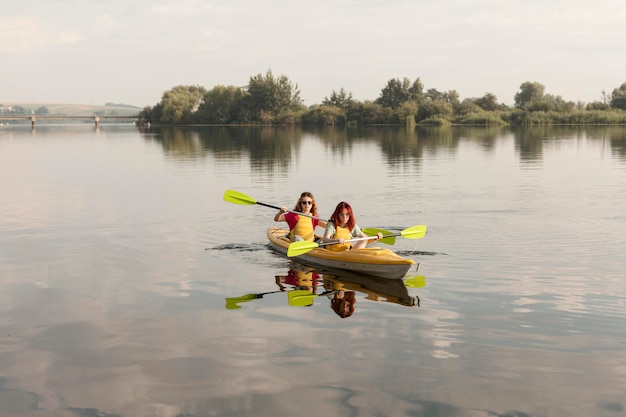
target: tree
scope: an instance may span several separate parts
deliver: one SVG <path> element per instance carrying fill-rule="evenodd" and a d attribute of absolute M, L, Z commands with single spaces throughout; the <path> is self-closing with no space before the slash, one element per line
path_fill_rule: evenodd
<path fill-rule="evenodd" d="M 618 88 L 614 89 L 611 95 L 610 105 L 614 108 L 622 109 L 626 109 L 626 81 Z"/>
<path fill-rule="evenodd" d="M 321 104 L 325 105 L 329 105 L 334 106 L 341 108 L 345 110 L 351 106 L 354 102 L 351 91 L 350 94 L 343 89 L 342 87 L 338 93 L 334 89 L 329 97 L 331 98 L 325 97 Z"/>
<path fill-rule="evenodd" d="M 432 88 L 427 90 L 424 97 L 428 100 L 433 101 L 443 100 L 444 98 L 444 93 L 441 92 L 436 89 Z"/>
<path fill-rule="evenodd" d="M 568 112 L 573 111 L 576 107 L 576 103 L 570 101 L 566 101 L 560 96 L 554 96 L 549 94 L 545 94 L 542 100 L 546 102 L 550 111 L 563 112 Z"/>
<path fill-rule="evenodd" d="M 348 122 L 355 122 L 361 125 L 376 124 L 385 123 L 391 117 L 390 114 L 392 110 L 390 108 L 386 108 L 377 103 L 375 103 L 368 101 L 356 104 L 350 109 L 350 113 L 348 118 Z"/>
<path fill-rule="evenodd" d="M 453 114 L 453 108 L 451 104 L 442 99 L 438 99 L 436 100 L 424 100 L 419 106 L 416 119 L 419 121 L 434 117 L 439 117 L 447 120 L 451 118 Z"/>
<path fill-rule="evenodd" d="M 147 106 L 139 112 L 138 119 L 139 125 L 144 125 L 148 123 L 158 123 L 161 121 L 163 113 L 162 108 L 163 107 L 161 103 L 157 103 L 154 107 Z"/>
<path fill-rule="evenodd" d="M 403 103 L 395 110 L 398 120 L 403 123 L 415 123 L 415 117 L 417 113 L 418 109 L 418 104 L 414 101 L 408 101 Z"/>
<path fill-rule="evenodd" d="M 337 106 L 330 104 L 324 104 L 314 108 L 302 115 L 302 123 L 324 125 L 344 125 L 346 122 L 346 115 L 344 110 Z"/>
<path fill-rule="evenodd" d="M 198 108 L 201 102 L 203 96 L 206 91 L 202 86 L 186 86 L 180 85 L 163 93 L 162 100 L 162 109 L 163 113 L 160 121 L 163 123 L 176 124 L 190 122 L 193 114 Z"/>
<path fill-rule="evenodd" d="M 284 75 L 277 77 L 273 75 L 271 69 L 264 75 L 260 73 L 250 78 L 246 97 L 247 107 L 253 119 L 260 120 L 270 121 L 280 114 L 299 109 L 302 105 L 302 101 L 300 98 L 300 92 L 297 85 L 293 85 L 289 79 Z"/>
<path fill-rule="evenodd" d="M 207 123 L 224 124 L 240 122 L 244 122 L 246 118 L 243 105 L 246 93 L 240 88 L 233 86 L 227 86 L 219 85 L 204 93 L 202 101 L 196 113 L 198 120 Z"/>
<path fill-rule="evenodd" d="M 544 95 L 545 87 L 543 84 L 536 82 L 530 82 L 526 81 L 520 85 L 520 92 L 516 93 L 514 98 L 515 102 L 515 107 L 522 109 L 525 109 L 528 104 L 533 101 L 537 101 L 542 99 Z"/>
<path fill-rule="evenodd" d="M 379 104 L 384 107 L 395 109 L 399 107 L 404 103 L 408 101 L 414 101 L 418 103 L 422 98 L 423 94 L 423 85 L 418 77 L 412 84 L 406 76 L 401 82 L 398 78 L 389 80 L 386 86 L 381 91 L 380 96 L 376 99 L 375 103 Z"/>
<path fill-rule="evenodd" d="M 422 101 L 424 96 L 424 87 L 419 77 L 412 83 L 412 84 L 410 88 L 409 89 L 410 99 L 418 103 Z"/>
<path fill-rule="evenodd" d="M 491 93 L 487 93 L 482 97 L 474 100 L 475 105 L 476 104 L 484 110 L 491 111 L 496 111 L 499 107 L 496 95 Z"/>

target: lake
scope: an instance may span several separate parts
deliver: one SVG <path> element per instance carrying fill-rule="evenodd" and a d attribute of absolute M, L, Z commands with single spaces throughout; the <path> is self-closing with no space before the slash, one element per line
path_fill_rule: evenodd
<path fill-rule="evenodd" d="M 0 126 L 0 415 L 5 416 L 375 416 L 474 417 L 625 416 L 626 408 L 626 127 L 446 128 L 371 127 L 367 128 L 233 127 L 149 128 L 102 123 L 97 130 L 91 125 Z M 293 207 L 302 191 L 313 192 L 322 217 L 327 218 L 340 200 L 352 204 L 358 225 L 398 232 L 416 225 L 428 225 L 428 233 L 422 239 L 397 238 L 393 247 L 379 244 L 419 263 L 403 280 L 384 281 L 311 269 L 270 250 L 266 229 L 286 224 L 272 221 L 277 210 L 257 204 L 235 204 L 224 201 L 225 190 L 235 190 L 267 205 Z M 354 295 L 354 312 L 343 319 L 333 308 L 331 289 Z M 312 288 L 317 296 L 303 306 L 290 298 L 291 290 Z"/>

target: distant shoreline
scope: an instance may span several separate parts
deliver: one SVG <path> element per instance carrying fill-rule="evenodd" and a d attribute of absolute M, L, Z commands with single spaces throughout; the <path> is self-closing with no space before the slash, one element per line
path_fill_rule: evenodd
<path fill-rule="evenodd" d="M 7 108 L 20 107 L 30 112 L 34 112 L 38 109 L 45 107 L 48 111 L 45 115 L 52 116 L 94 116 L 98 115 L 102 116 L 115 115 L 126 116 L 137 115 L 143 108 L 124 104 L 111 105 L 113 104 L 103 105 L 77 104 L 65 103 L 24 102 L 12 102 L 0 101 L 0 110 Z M 1 110 L 0 114 L 4 113 Z"/>

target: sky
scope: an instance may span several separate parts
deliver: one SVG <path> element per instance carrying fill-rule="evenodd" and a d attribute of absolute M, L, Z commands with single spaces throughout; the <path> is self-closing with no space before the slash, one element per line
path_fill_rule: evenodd
<path fill-rule="evenodd" d="M 499 102 L 512 104 L 521 84 L 527 81 L 543 83 L 546 93 L 574 102 L 594 102 L 626 81 L 626 0 L 357 0 L 286 1 L 282 0 L 0 0 L 0 103 L 60 103 L 101 105 L 114 102 L 141 107 L 157 105 L 165 91 L 180 85 L 199 85 L 209 90 L 218 85 L 245 86 L 251 77 L 269 70 L 276 76 L 284 75 L 299 88 L 304 105 L 318 104 L 342 87 L 358 101 L 375 100 L 390 79 L 420 79 L 426 89 L 456 90 L 461 100 L 495 93 Z"/>

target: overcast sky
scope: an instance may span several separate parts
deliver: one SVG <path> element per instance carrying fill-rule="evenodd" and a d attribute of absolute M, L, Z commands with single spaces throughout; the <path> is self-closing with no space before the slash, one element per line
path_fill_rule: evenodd
<path fill-rule="evenodd" d="M 160 102 L 163 92 L 179 85 L 199 85 L 209 89 L 217 85 L 246 85 L 251 76 L 271 70 L 276 75 L 285 75 L 298 86 L 305 105 L 317 104 L 342 87 L 358 100 L 375 100 L 390 79 L 420 78 L 426 89 L 457 90 L 461 99 L 494 93 L 500 102 L 512 104 L 514 95 L 525 80 L 545 84 L 547 93 L 573 101 L 599 101 L 603 89 L 608 93 L 626 81 L 626 0 L 357 0 L 290 0 L 97 0 L 0 0 L 0 102 L 29 102 L 86 104 L 123 103 L 142 107 Z"/>

